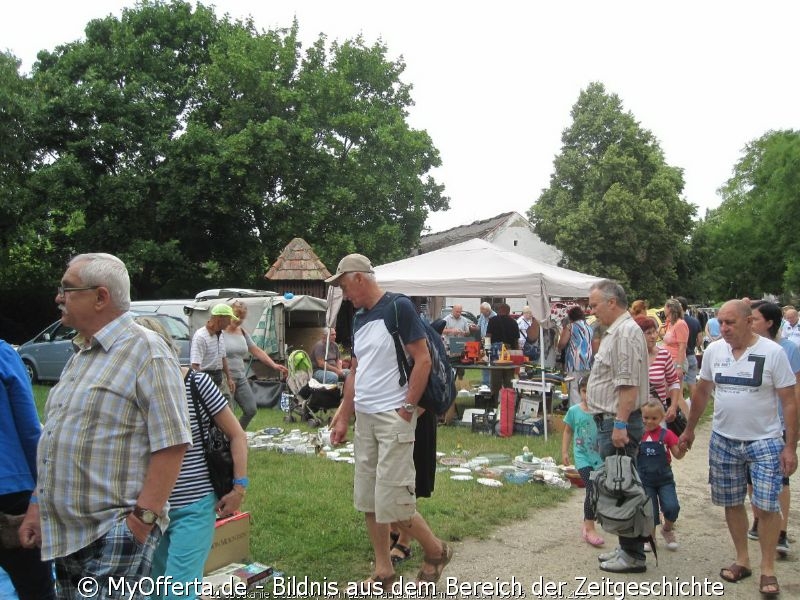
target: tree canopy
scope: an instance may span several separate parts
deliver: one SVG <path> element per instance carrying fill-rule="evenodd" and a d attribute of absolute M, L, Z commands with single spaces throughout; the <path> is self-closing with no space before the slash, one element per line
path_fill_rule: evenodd
<path fill-rule="evenodd" d="M 722 298 L 747 296 L 756 297 L 767 294 L 793 296 L 800 290 L 800 237 L 795 226 L 800 220 L 800 132 L 788 130 L 769 132 L 746 146 L 742 157 L 734 168 L 734 174 L 720 190 L 723 200 L 717 209 L 710 211 L 698 231 L 708 252 L 707 266 L 710 284 L 715 295 Z"/>
<path fill-rule="evenodd" d="M 646 297 L 654 301 L 662 299 L 669 293 L 681 293 L 681 265 L 685 263 L 695 207 L 681 198 L 684 183 L 681 169 L 667 165 L 662 152 L 652 133 L 642 128 L 630 112 L 624 112 L 618 95 L 607 93 L 602 83 L 591 83 L 580 95 L 571 112 L 572 124 L 563 132 L 561 153 L 556 157 L 549 187 L 543 191 L 528 213 L 537 233 L 545 242 L 555 245 L 563 254 L 562 262 L 564 267 L 618 280 L 632 296 Z"/>
<path fill-rule="evenodd" d="M 210 8 L 181 1 L 153 2 L 145 0 L 120 15 L 90 21 L 84 39 L 41 53 L 29 79 L 18 74 L 19 63 L 7 55 L 0 63 L 4 117 L 18 124 L 2 133 L 12 139 L 0 156 L 4 179 L 0 182 L 1 240 L 6 257 L 32 257 L 42 265 L 41 277 L 60 277 L 65 260 L 75 252 L 103 250 L 117 254 L 128 264 L 134 288 L 141 297 L 183 294 L 215 284 L 255 284 L 292 237 L 303 236 L 329 265 L 342 255 L 358 249 L 380 263 L 405 256 L 416 244 L 429 211 L 447 209 L 448 199 L 428 171 L 440 164 L 439 154 L 427 132 L 412 129 L 405 119 L 412 102 L 410 86 L 402 81 L 403 59 L 390 59 L 382 42 L 367 46 L 361 38 L 328 44 L 323 35 L 304 52 L 297 38 L 299 24 L 278 31 L 257 31 L 252 22 L 218 18 Z M 6 285 L 19 276 L 8 262 L 0 277 Z"/>

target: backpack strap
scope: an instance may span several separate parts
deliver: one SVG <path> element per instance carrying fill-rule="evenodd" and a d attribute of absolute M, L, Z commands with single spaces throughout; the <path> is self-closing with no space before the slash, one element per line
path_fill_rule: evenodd
<path fill-rule="evenodd" d="M 389 304 L 384 310 L 384 322 L 393 339 L 395 348 L 399 374 L 399 379 L 398 383 L 400 387 L 406 386 L 412 368 L 408 362 L 399 332 L 399 314 L 396 303 L 398 295 L 387 293 L 387 297 L 391 300 Z"/>

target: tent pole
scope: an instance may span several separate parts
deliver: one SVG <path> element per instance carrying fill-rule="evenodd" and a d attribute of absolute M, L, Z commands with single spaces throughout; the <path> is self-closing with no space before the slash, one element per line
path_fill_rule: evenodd
<path fill-rule="evenodd" d="M 542 394 L 543 415 L 544 437 L 546 442 L 548 439 L 548 428 L 547 417 L 546 396 L 544 362 L 544 348 L 543 331 L 544 331 L 541 320 L 539 322 L 540 360 L 541 372 Z"/>

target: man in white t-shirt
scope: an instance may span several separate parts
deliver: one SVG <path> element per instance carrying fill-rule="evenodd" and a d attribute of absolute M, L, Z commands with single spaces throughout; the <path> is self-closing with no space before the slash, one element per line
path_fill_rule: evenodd
<path fill-rule="evenodd" d="M 691 448 L 695 435 L 694 430 L 705 409 L 712 390 L 715 398 L 711 440 L 709 447 L 709 477 L 713 504 L 724 506 L 727 525 L 736 550 L 735 562 L 719 572 L 726 581 L 736 582 L 752 574 L 748 550 L 748 519 L 744 504 L 749 471 L 753 484 L 752 504 L 759 521 L 759 541 L 761 553 L 761 574 L 759 589 L 762 594 L 775 595 L 779 590 L 774 564 L 781 522 L 779 499 L 783 478 L 791 475 L 797 468 L 797 409 L 794 397 L 795 378 L 784 350 L 773 341 L 753 333 L 751 329 L 752 318 L 750 306 L 740 299 L 724 303 L 718 314 L 722 337 L 708 346 L 704 354 L 699 382 L 693 396 L 686 429 L 680 437 L 680 446 L 685 449 Z M 778 409 L 779 401 L 784 411 L 786 438 L 784 445 Z"/>
<path fill-rule="evenodd" d="M 784 313 L 784 320 L 781 327 L 781 335 L 782 337 L 791 341 L 800 348 L 800 319 L 798 311 L 793 308 L 787 308 Z"/>

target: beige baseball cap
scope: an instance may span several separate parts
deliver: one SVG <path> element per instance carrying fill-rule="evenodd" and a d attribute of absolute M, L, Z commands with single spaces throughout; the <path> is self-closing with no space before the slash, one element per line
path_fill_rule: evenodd
<path fill-rule="evenodd" d="M 356 272 L 375 273 L 369 259 L 361 254 L 352 254 L 345 256 L 339 263 L 335 275 L 325 280 L 326 284 L 337 285 L 341 277 L 350 272 Z"/>

